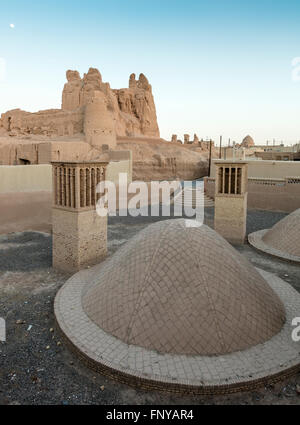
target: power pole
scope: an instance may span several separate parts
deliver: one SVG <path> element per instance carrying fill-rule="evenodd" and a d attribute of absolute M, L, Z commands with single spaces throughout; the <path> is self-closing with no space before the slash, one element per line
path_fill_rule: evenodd
<path fill-rule="evenodd" d="M 211 168 L 211 164 L 212 148 L 212 140 L 210 140 L 209 145 L 210 143 L 209 150 L 209 160 L 208 173 L 208 177 L 210 177 Z"/>

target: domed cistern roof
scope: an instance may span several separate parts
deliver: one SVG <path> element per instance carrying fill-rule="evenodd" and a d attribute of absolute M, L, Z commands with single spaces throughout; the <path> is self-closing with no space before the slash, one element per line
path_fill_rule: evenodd
<path fill-rule="evenodd" d="M 83 308 L 88 317 L 103 330 L 129 344 L 155 350 L 161 353 L 211 355 L 228 353 L 241 350 L 265 341 L 269 339 L 280 330 L 284 322 L 284 310 L 280 300 L 257 271 L 222 238 L 207 226 L 193 227 L 187 228 L 183 219 L 158 222 L 148 227 L 134 238 L 109 261 L 104 266 L 82 298 Z"/>
<path fill-rule="evenodd" d="M 300 263 L 300 208 L 291 213 L 277 223 L 270 229 L 267 229 L 252 233 L 248 237 L 250 244 L 256 248 L 266 253 L 288 261 Z"/>
<path fill-rule="evenodd" d="M 183 219 L 163 221 L 150 225 L 127 242 L 112 256 L 97 266 L 74 275 L 59 292 L 55 301 L 55 312 L 58 324 L 72 346 L 95 368 L 101 372 L 127 383 L 152 388 L 198 392 L 213 391 L 248 386 L 250 381 L 256 381 L 285 370 L 279 367 L 280 350 L 287 350 L 282 354 L 287 356 L 288 347 L 291 343 L 290 328 L 286 329 L 286 319 L 297 311 L 287 312 L 287 306 L 291 309 L 291 304 L 281 300 L 282 281 L 270 274 L 256 269 L 215 231 L 204 225 L 199 227 L 187 226 L 187 221 Z M 297 350 L 292 347 L 290 353 L 289 366 L 299 362 Z M 292 288 L 288 288 L 288 298 L 294 299 L 295 309 L 300 308 L 300 299 L 296 297 Z M 266 355 L 269 359 L 264 372 L 262 365 Z"/>

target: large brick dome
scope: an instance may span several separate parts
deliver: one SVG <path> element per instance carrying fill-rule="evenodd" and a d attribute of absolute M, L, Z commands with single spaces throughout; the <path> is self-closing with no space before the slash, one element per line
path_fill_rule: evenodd
<path fill-rule="evenodd" d="M 86 286 L 82 295 L 82 306 L 85 313 L 95 325 L 126 344 L 141 347 L 161 353 L 195 355 L 219 355 L 243 350 L 268 340 L 280 331 L 285 321 L 285 310 L 279 298 L 254 267 L 217 233 L 205 225 L 198 227 L 186 226 L 186 219 L 162 221 L 151 225 L 134 237 L 100 267 Z"/>

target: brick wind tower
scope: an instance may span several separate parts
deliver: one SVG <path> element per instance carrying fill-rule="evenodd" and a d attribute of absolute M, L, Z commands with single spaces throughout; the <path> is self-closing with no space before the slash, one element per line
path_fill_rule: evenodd
<path fill-rule="evenodd" d="M 106 256 L 107 250 L 107 217 L 100 217 L 96 211 L 96 203 L 100 196 L 96 191 L 97 184 L 105 179 L 107 163 L 101 162 L 52 162 L 53 174 L 53 204 L 52 215 L 53 237 L 53 268 L 67 272 L 75 272 L 79 270 L 98 263 Z"/>
<path fill-rule="evenodd" d="M 247 205 L 248 191 L 248 163 L 244 161 L 231 161 L 217 160 L 215 163 L 216 170 L 215 187 L 215 218 L 214 220 L 215 230 L 231 243 L 236 244 L 241 244 L 245 243 L 246 233 Z"/>

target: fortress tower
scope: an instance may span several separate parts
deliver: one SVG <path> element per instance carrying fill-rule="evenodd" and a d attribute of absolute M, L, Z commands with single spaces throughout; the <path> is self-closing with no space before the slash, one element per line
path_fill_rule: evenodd
<path fill-rule="evenodd" d="M 94 148 L 114 149 L 117 143 L 116 138 L 115 126 L 112 114 L 108 111 L 104 93 L 100 91 L 95 91 L 93 96 L 87 104 L 85 108 L 84 123 L 84 132 L 86 137 L 86 141 L 91 144 Z"/>

